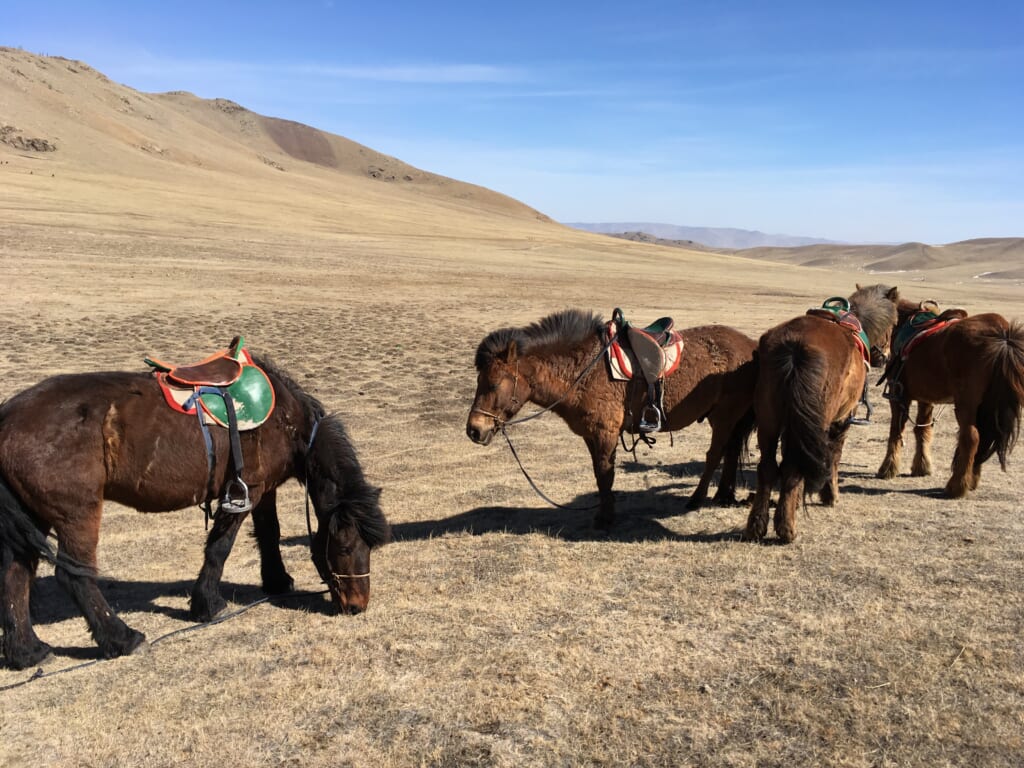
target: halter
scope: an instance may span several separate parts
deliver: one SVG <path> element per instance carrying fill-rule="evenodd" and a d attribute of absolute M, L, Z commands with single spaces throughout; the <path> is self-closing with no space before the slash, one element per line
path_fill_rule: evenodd
<path fill-rule="evenodd" d="M 346 579 L 369 578 L 370 572 L 359 574 L 339 574 L 330 569 L 329 551 L 330 539 L 328 535 L 325 539 L 324 552 L 324 563 L 332 581 L 340 592 L 340 583 Z M 308 482 L 308 477 L 305 489 L 305 509 L 307 529 L 311 550 L 311 560 L 314 537 L 311 526 L 310 507 L 310 498 Z M 306 449 L 307 456 L 312 448 L 321 422 L 319 418 L 314 422 Z M 328 583 L 326 578 L 324 583 Z"/>
<path fill-rule="evenodd" d="M 493 419 L 496 427 L 503 430 L 507 426 L 514 426 L 537 418 L 552 410 L 566 400 L 581 382 L 586 375 L 606 353 L 615 338 L 610 337 L 598 353 L 584 368 L 560 398 L 550 405 L 526 416 L 509 421 L 505 421 L 495 414 L 480 408 L 472 407 L 470 413 L 476 412 Z M 513 385 L 512 401 L 513 405 L 518 404 L 519 400 L 515 396 L 519 373 L 519 363 L 517 359 Z"/>

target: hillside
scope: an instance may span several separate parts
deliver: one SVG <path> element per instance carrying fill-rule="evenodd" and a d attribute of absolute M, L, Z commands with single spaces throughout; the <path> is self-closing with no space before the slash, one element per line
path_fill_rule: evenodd
<path fill-rule="evenodd" d="M 979 238 L 942 245 L 930 245 L 915 242 L 892 245 L 861 245 L 821 243 L 790 247 L 761 247 L 737 249 L 712 246 L 701 240 L 680 240 L 657 236 L 644 229 L 607 233 L 617 239 L 669 247 L 684 248 L 690 251 L 705 251 L 768 262 L 815 268 L 855 270 L 871 274 L 940 274 L 956 280 L 1005 281 L 1024 284 L 1024 238 Z"/>
<path fill-rule="evenodd" d="M 84 63 L 58 57 L 41 56 L 10 48 L 0 48 L 0 155 L 6 186 L 17 183 L 16 174 L 40 175 L 69 183 L 104 183 L 111 195 L 93 196 L 92 205 L 141 210 L 156 205 L 173 215 L 159 191 L 216 192 L 283 199 L 327 196 L 339 202 L 347 217 L 337 225 L 348 230 L 361 218 L 359 229 L 414 229 L 420 223 L 443 221 L 454 210 L 470 210 L 474 215 L 522 222 L 551 223 L 546 216 L 505 195 L 422 170 L 344 138 L 293 121 L 260 115 L 226 99 L 203 99 L 182 91 L 150 95 L 119 84 Z M 116 191 L 130 180 L 144 182 L 144 189 L 134 191 L 130 200 L 119 200 Z M 393 203 L 389 206 L 346 206 L 345 199 Z M 247 217 L 258 222 L 262 214 L 250 208 Z M 111 183 L 112 178 L 126 180 L 124 184 Z M 70 190 L 52 190 L 57 197 Z"/>
<path fill-rule="evenodd" d="M 711 248 L 735 250 L 757 247 L 793 247 L 835 242 L 828 239 L 780 234 L 769 234 L 759 231 L 734 228 L 700 227 L 648 222 L 644 223 L 631 222 L 627 223 L 591 223 L 573 222 L 566 225 L 593 233 L 617 235 L 636 232 L 643 233 L 655 239 L 678 243 L 695 242 Z"/>

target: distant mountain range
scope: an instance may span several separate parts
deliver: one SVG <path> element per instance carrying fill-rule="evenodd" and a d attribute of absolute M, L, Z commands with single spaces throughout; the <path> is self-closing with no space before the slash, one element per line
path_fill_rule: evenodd
<path fill-rule="evenodd" d="M 780 234 L 768 234 L 758 231 L 730 228 L 693 227 L 661 223 L 641 222 L 617 223 L 599 223 L 565 222 L 566 226 L 600 234 L 644 233 L 660 240 L 687 241 L 717 249 L 739 250 L 758 247 L 794 247 L 823 244 L 840 244 L 840 241 L 809 237 Z"/>

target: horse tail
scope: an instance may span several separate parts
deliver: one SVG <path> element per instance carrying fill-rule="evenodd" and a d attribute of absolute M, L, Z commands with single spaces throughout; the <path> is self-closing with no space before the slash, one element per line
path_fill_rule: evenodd
<path fill-rule="evenodd" d="M 831 469 L 829 458 L 831 454 L 825 429 L 824 383 L 827 376 L 827 362 L 822 354 L 796 339 L 788 339 L 776 348 L 768 359 L 762 359 L 761 364 L 773 372 L 780 384 L 782 395 L 779 399 L 782 453 L 782 461 L 795 467 L 805 482 L 805 492 L 812 493 L 821 489 L 829 478 Z"/>
<path fill-rule="evenodd" d="M 29 558 L 34 559 L 40 557 L 56 565 L 58 556 L 36 523 L 30 511 L 20 500 L 8 485 L 4 477 L 0 474 L 0 561 L 7 563 L 13 558 Z"/>
<path fill-rule="evenodd" d="M 979 443 L 976 464 L 980 465 L 994 453 L 998 456 L 1001 468 L 1005 471 L 1007 458 L 1012 451 L 1019 436 L 1024 405 L 1024 322 L 1015 320 L 1005 329 L 986 337 L 986 350 L 990 356 L 992 373 L 986 393 L 978 413 L 977 426 L 979 433 Z"/>

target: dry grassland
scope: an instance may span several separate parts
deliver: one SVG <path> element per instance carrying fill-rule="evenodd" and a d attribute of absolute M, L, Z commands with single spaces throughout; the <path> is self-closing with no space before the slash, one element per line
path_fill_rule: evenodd
<path fill-rule="evenodd" d="M 394 542 L 374 555 L 371 609 L 360 617 L 335 617 L 321 595 L 261 604 L 229 621 L 165 639 L 130 657 L 55 674 L 96 657 L 84 622 L 44 566 L 35 599 L 39 635 L 58 650 L 42 667 L 49 676 L 0 693 L 0 765 L 95 766 L 677 766 L 1020 766 L 1024 761 L 1023 454 L 1018 449 L 1006 474 L 987 464 L 979 491 L 959 502 L 940 498 L 955 439 L 952 409 L 938 410 L 935 477 L 877 480 L 889 418 L 855 430 L 846 445 L 838 507 L 806 506 L 793 546 L 753 545 L 737 541 L 745 508 L 712 508 L 681 515 L 681 503 L 697 482 L 710 431 L 700 424 L 618 460 L 619 525 L 608 535 L 592 530 L 589 512 L 556 511 L 533 494 L 500 440 L 483 449 L 465 438 L 464 426 L 475 383 L 473 351 L 486 332 L 570 306 L 651 318 L 671 313 L 681 327 L 721 321 L 754 335 L 833 294 L 849 294 L 855 281 L 896 283 L 905 296 L 1022 316 L 1020 285 L 922 273 L 879 275 L 774 265 L 601 238 L 520 216 L 470 215 L 471 202 L 418 203 L 417 194 L 369 181 L 333 187 L 317 176 L 262 185 L 210 172 L 189 184 L 65 169 L 27 174 L 41 162 L 8 152 L 0 181 L 0 398 L 57 372 L 142 368 L 144 354 L 196 359 L 240 332 L 344 418 L 394 529 Z M 108 504 L 99 552 L 104 590 L 125 620 L 154 639 L 189 626 L 186 598 L 201 561 L 204 532 L 198 509 L 149 516 Z M 543 491 L 565 504 L 590 505 L 597 496 L 585 446 L 552 416 L 515 430 L 516 446 Z M 301 490 L 293 483 L 279 499 L 287 564 L 300 589 L 320 589 L 307 549 Z M 225 592 L 237 607 L 260 598 L 257 550 L 241 536 L 225 570 Z M 1 670 L 0 687 L 22 682 L 30 673 Z"/>

